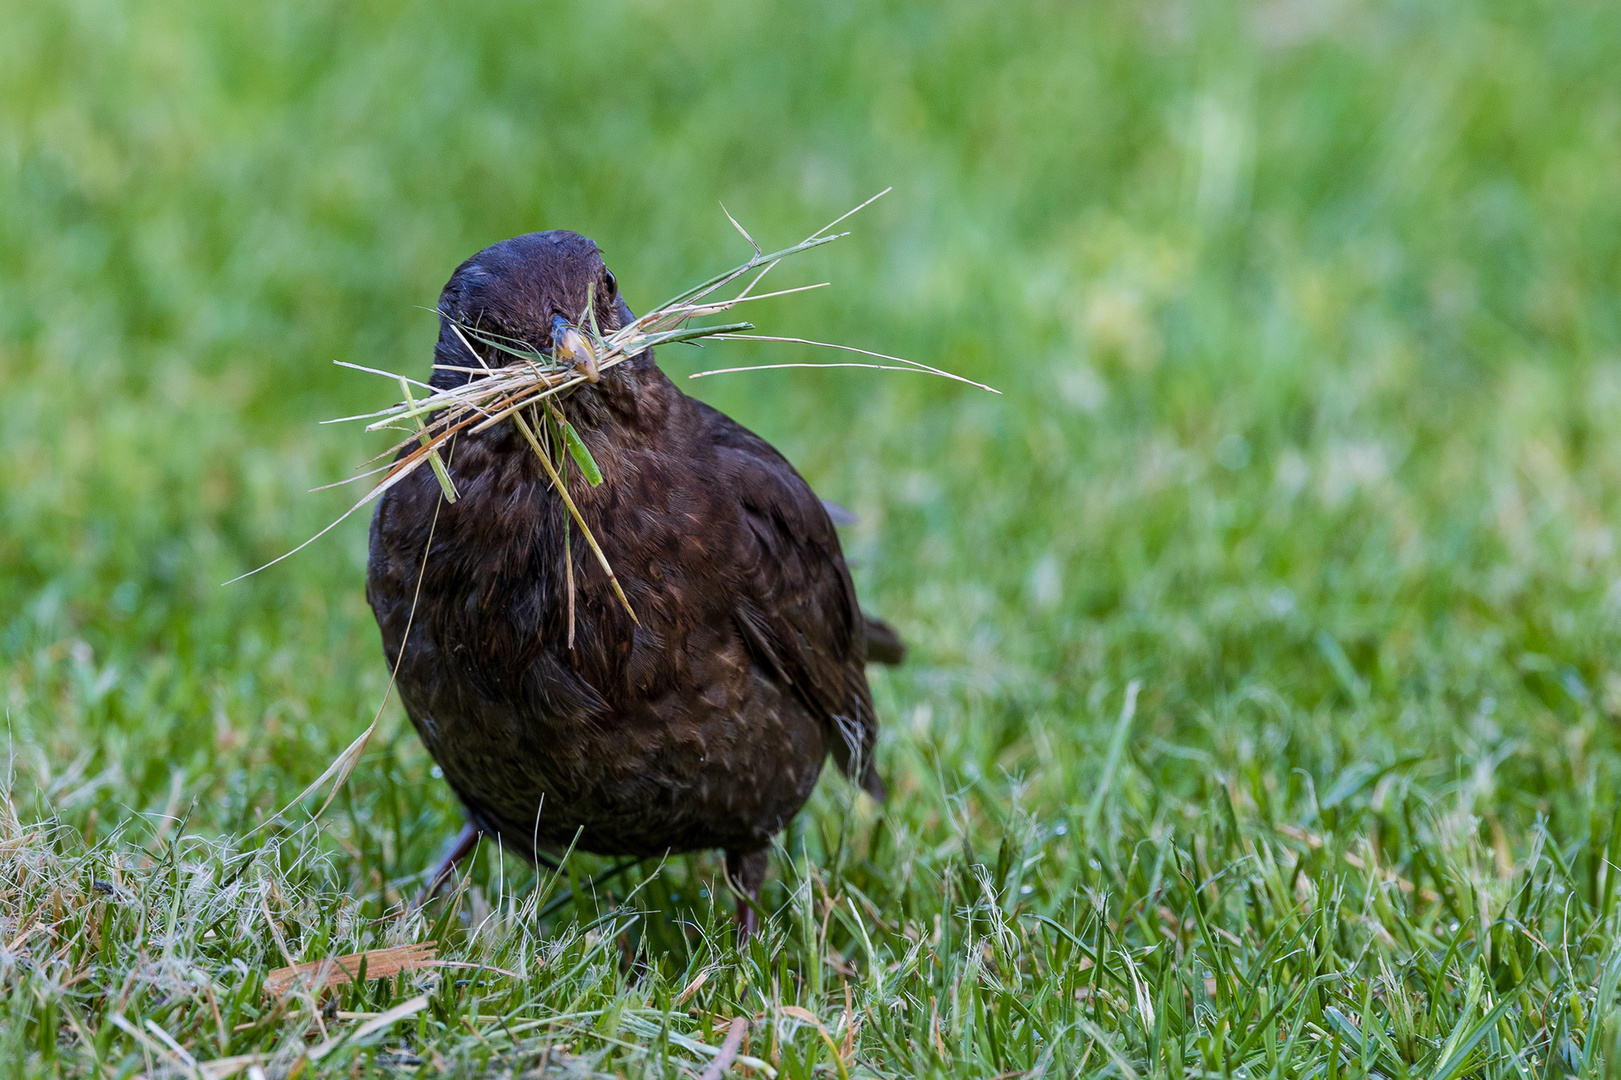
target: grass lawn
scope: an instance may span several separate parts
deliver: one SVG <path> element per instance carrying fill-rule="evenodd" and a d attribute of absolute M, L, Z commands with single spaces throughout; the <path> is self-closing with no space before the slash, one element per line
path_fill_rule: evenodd
<path fill-rule="evenodd" d="M 203 4 L 10 0 L 0 7 L 0 688 L 8 739 L 0 834 L 0 1073 L 9 1076 L 197 1075 L 186 1062 L 257 1058 L 266 1075 L 698 1075 L 738 1016 L 752 1020 L 738 1066 L 758 1077 L 1588 1077 L 1621 1067 L 1621 90 L 1621 8 L 1605 3 L 1322 0 L 976 3 Z M 351 488 L 312 494 L 385 444 L 315 421 L 385 406 L 399 391 L 331 360 L 426 372 L 438 287 L 483 244 L 535 228 L 574 227 L 601 242 L 632 306 L 641 310 L 746 254 L 718 200 L 765 242 L 791 242 L 887 184 L 896 190 L 855 220 L 856 234 L 779 272 L 835 287 L 761 305 L 760 326 L 904 354 L 998 385 L 1002 398 L 927 377 L 868 371 L 751 372 L 690 385 L 782 448 L 820 492 L 861 515 L 846 536 L 864 603 L 903 630 L 911 663 L 873 676 L 892 800 L 880 810 L 830 775 L 774 855 L 767 929 L 739 952 L 714 856 L 627 867 L 581 856 L 554 876 L 482 848 L 458 894 L 412 918 L 399 912 L 460 814 L 397 706 L 326 815 L 270 821 L 373 718 L 387 679 L 364 594 L 364 520 L 244 583 L 220 583 L 291 548 L 348 507 Z M 290 963 L 431 940 L 447 962 L 313 996 L 267 994 L 265 975 Z M 665 370 L 823 358 L 785 345 L 665 350 Z"/>

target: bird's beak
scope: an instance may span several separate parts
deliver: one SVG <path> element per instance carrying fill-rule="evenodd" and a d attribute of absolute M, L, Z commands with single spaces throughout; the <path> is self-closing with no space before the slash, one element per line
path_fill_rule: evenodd
<path fill-rule="evenodd" d="M 554 360 L 578 367 L 589 383 L 597 383 L 600 378 L 593 346 L 587 337 L 577 328 L 569 324 L 560 316 L 554 316 L 552 331 Z"/>

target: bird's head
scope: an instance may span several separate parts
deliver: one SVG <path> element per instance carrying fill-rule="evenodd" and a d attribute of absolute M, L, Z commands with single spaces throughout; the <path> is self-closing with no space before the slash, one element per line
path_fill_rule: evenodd
<path fill-rule="evenodd" d="M 576 366 L 592 381 L 596 380 L 595 360 L 585 335 L 574 329 L 591 302 L 599 330 L 605 335 L 629 323 L 634 317 L 619 295 L 616 280 L 603 261 L 600 249 L 592 240 L 564 229 L 527 234 L 489 246 L 459 266 L 443 289 L 438 307 L 442 319 L 434 363 L 453 367 L 504 366 L 512 357 L 480 343 L 475 335 L 457 332 L 456 325 L 475 328 L 485 337 L 515 340 Z M 436 366 L 431 381 L 437 389 L 460 385 L 474 376 Z M 468 343 L 480 352 L 478 357 L 468 355 Z"/>

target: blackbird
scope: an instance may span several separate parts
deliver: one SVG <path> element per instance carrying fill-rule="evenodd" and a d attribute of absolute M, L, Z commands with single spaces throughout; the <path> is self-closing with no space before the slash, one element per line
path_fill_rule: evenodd
<path fill-rule="evenodd" d="M 743 934 L 750 931 L 772 839 L 808 800 L 829 752 L 852 781 L 879 801 L 886 796 L 872 754 L 878 727 L 864 666 L 868 660 L 898 663 L 905 651 L 892 629 L 862 613 L 828 508 L 778 450 L 724 414 L 680 392 L 647 351 L 591 378 L 559 402 L 605 478 L 594 488 L 574 469 L 567 489 L 617 576 L 636 618 L 621 605 L 528 443 L 511 420 L 456 439 L 447 456 L 459 499 L 445 502 L 433 473 L 418 469 L 383 495 L 371 523 L 367 592 L 408 717 L 464 807 L 468 823 L 434 880 L 436 884 L 483 834 L 532 861 L 572 844 L 590 853 L 633 856 L 722 848 Z M 481 343 L 512 338 L 547 354 L 591 303 L 603 334 L 634 319 L 595 243 L 570 231 L 523 235 L 488 247 L 458 267 L 442 292 L 432 386 L 448 388 L 512 358 Z"/>

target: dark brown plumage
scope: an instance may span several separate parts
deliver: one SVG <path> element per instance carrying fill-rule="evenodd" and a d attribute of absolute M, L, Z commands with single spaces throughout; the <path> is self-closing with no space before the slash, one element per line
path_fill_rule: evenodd
<path fill-rule="evenodd" d="M 570 547 L 576 592 L 574 645 L 570 649 L 564 555 L 566 510 L 529 447 L 510 422 L 456 441 L 449 459 L 460 500 L 444 504 L 432 473 L 419 469 L 383 497 L 373 517 L 367 591 L 411 721 L 467 810 L 470 826 L 529 858 L 570 844 L 601 854 L 651 855 L 711 848 L 725 849 L 729 876 L 748 895 L 758 892 L 772 838 L 808 799 L 828 754 L 874 798 L 885 794 L 871 760 L 877 724 L 863 665 L 869 658 L 898 663 L 904 649 L 891 630 L 861 614 L 830 514 L 791 465 L 764 440 L 673 386 L 649 351 L 568 395 L 562 406 L 606 477 L 596 489 L 576 475 L 568 489 L 613 567 L 641 623 L 632 622 L 576 531 Z M 632 319 L 594 243 L 571 232 L 528 234 L 487 248 L 458 268 L 443 291 L 436 363 L 462 367 L 502 362 L 499 354 L 471 358 L 451 320 L 551 350 L 553 319 L 578 319 L 591 285 L 604 332 Z M 468 376 L 435 368 L 432 382 L 443 387 Z"/>

